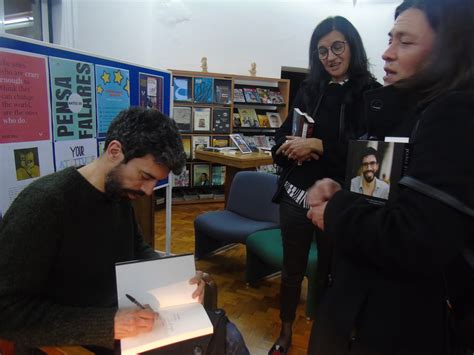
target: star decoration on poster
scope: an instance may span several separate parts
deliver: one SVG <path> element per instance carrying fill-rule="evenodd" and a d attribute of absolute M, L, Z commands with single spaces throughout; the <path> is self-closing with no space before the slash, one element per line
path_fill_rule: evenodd
<path fill-rule="evenodd" d="M 125 86 L 123 88 L 127 93 L 128 96 L 130 96 L 130 92 L 129 79 L 127 79 Z"/>
<path fill-rule="evenodd" d="M 114 82 L 115 82 L 120 85 L 122 81 L 123 77 L 120 71 L 120 70 L 114 72 Z"/>
<path fill-rule="evenodd" d="M 110 82 L 110 74 L 106 71 L 104 71 L 101 77 L 102 80 L 105 85 Z"/>
<path fill-rule="evenodd" d="M 98 94 L 102 94 L 104 90 L 102 87 L 103 86 L 98 85 L 100 86 L 97 86 L 97 92 Z"/>

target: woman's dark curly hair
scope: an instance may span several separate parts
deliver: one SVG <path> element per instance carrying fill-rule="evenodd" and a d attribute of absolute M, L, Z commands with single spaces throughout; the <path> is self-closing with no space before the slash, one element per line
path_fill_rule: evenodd
<path fill-rule="evenodd" d="M 106 150 L 111 141 L 116 140 L 121 143 L 124 156 L 124 163 L 136 158 L 144 157 L 149 154 L 153 156 L 156 163 L 163 164 L 175 174 L 180 174 L 185 164 L 186 159 L 181 138 L 175 123 L 170 118 L 156 110 L 137 107 L 132 107 L 122 111 L 118 115 L 111 123 L 106 136 L 104 149 Z"/>

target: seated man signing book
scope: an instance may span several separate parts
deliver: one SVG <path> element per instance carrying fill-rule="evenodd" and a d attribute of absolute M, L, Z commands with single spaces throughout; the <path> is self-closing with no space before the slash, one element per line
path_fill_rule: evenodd
<path fill-rule="evenodd" d="M 178 175 L 185 164 L 185 155 L 180 137 L 174 122 L 157 111 L 138 108 L 131 108 L 121 112 L 112 122 L 107 133 L 103 155 L 98 159 L 80 168 L 71 167 L 35 180 L 21 192 L 6 212 L 0 226 L 0 338 L 14 341 L 19 353 L 30 347 L 72 345 L 87 345 L 113 349 L 115 339 L 122 339 L 150 331 L 159 316 L 149 308 L 133 307 L 118 309 L 115 279 L 115 263 L 120 262 L 159 257 L 144 241 L 136 223 L 130 200 L 152 194 L 157 181 L 168 176 L 169 170 Z M 192 297 L 203 297 L 204 284 L 199 273 L 189 281 L 197 286 Z"/>
<path fill-rule="evenodd" d="M 379 169 L 378 154 L 377 150 L 369 146 L 361 155 L 360 175 L 352 178 L 351 182 L 350 191 L 370 196 L 384 199 L 388 199 L 389 191 L 389 185 L 385 182 L 377 178 L 376 175 Z"/>

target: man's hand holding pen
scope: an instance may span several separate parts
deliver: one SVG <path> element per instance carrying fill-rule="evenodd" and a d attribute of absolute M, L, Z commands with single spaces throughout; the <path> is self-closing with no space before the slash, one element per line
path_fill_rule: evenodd
<path fill-rule="evenodd" d="M 152 330 L 154 323 L 160 315 L 152 309 L 149 305 L 144 305 L 134 298 L 134 297 L 126 293 L 126 297 L 137 307 L 125 308 L 119 309 L 115 315 L 114 322 L 114 339 L 122 339 L 128 337 L 132 337 L 142 333 L 150 332 Z M 189 284 L 196 284 L 196 289 L 191 296 L 194 298 L 198 298 L 199 302 L 203 304 L 205 285 L 203 278 L 203 274 L 201 271 L 197 271 L 195 276 L 189 280 Z"/>

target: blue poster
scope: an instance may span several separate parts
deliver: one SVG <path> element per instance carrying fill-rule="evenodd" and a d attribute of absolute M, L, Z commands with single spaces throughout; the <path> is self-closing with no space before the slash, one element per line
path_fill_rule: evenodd
<path fill-rule="evenodd" d="M 120 111 L 129 107 L 130 105 L 130 92 L 129 71 L 127 70 L 110 67 L 108 66 L 96 65 L 95 69 L 96 79 L 97 110 L 98 126 L 98 133 L 100 137 L 105 136 L 111 121 L 115 118 Z"/>

